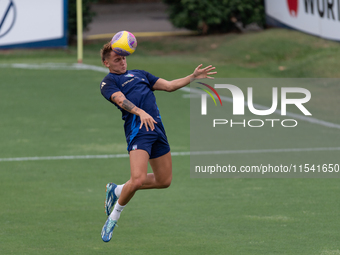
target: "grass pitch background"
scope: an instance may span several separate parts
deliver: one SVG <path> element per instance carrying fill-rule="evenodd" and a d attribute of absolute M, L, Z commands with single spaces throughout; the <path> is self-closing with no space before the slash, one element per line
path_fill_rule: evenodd
<path fill-rule="evenodd" d="M 129 163 L 127 158 L 0 162 L 0 254 L 105 254 L 109 252 L 120 254 L 340 254 L 339 235 L 339 179 L 190 179 L 189 156 L 175 156 L 173 160 L 174 176 L 172 186 L 166 190 L 139 191 L 124 211 L 111 241 L 105 245 L 100 238 L 100 231 L 106 219 L 103 208 L 105 184 L 110 181 L 121 183 L 129 179 Z M 12 63 L 74 63 L 76 58 L 76 49 L 72 47 L 66 50 L 24 50 L 0 52 L 0 158 L 47 156 L 118 154 L 127 153 L 121 118 L 121 114 L 100 95 L 99 84 L 105 74 L 94 71 L 64 70 L 33 70 L 10 68 L 5 66 Z M 217 68 L 219 77 L 338 77 L 340 50 L 339 44 L 295 32 L 283 30 L 269 30 L 262 33 L 189 38 L 141 39 L 135 54 L 128 58 L 128 69 L 141 68 L 166 79 L 174 79 L 190 74 L 198 64 L 214 64 Z M 182 97 L 184 92 L 178 91 L 173 93 L 156 92 L 157 100 L 173 152 L 189 151 L 189 99 Z M 104 42 L 85 44 L 85 64 L 101 66 L 98 50 Z M 335 132 L 333 139 L 337 139 L 339 132 Z"/>

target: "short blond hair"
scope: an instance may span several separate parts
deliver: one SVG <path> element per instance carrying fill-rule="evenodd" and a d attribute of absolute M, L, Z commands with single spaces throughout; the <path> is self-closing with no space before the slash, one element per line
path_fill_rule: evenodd
<path fill-rule="evenodd" d="M 104 61 L 108 58 L 109 58 L 112 51 L 111 44 L 109 41 L 108 43 L 104 44 L 101 50 L 100 51 L 102 62 L 104 65 Z"/>

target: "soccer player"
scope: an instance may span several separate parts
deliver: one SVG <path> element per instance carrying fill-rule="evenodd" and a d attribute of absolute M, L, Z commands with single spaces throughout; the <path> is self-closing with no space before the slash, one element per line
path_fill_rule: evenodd
<path fill-rule="evenodd" d="M 170 186 L 172 179 L 172 162 L 170 149 L 157 105 L 153 90 L 161 90 L 171 92 L 187 85 L 192 81 L 196 79 L 207 78 L 212 78 L 210 75 L 216 74 L 215 67 L 209 66 L 202 68 L 202 64 L 197 67 L 193 73 L 183 78 L 170 81 L 157 77 L 143 70 L 127 70 L 127 66 L 126 57 L 118 55 L 112 51 L 110 43 L 106 43 L 101 50 L 102 63 L 109 69 L 109 73 L 102 81 L 100 87 L 102 95 L 122 112 L 122 118 L 125 122 L 124 127 L 129 155 L 130 161 L 130 178 L 125 184 L 119 185 L 109 182 L 106 186 L 105 210 L 108 217 L 102 229 L 101 235 L 104 242 L 107 242 L 111 240 L 113 230 L 116 225 L 122 211 L 126 205 L 134 195 L 137 190 L 142 189 L 155 189 L 166 188 Z M 147 173 L 148 162 L 151 166 L 153 173 Z"/>

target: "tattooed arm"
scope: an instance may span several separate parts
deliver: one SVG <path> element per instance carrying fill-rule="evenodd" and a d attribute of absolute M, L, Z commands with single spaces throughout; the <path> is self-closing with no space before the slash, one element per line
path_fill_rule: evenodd
<path fill-rule="evenodd" d="M 111 95 L 111 101 L 115 103 L 120 107 L 125 110 L 140 117 L 141 122 L 140 127 L 141 129 L 144 124 L 145 126 L 147 131 L 149 131 L 149 128 L 154 131 L 154 126 L 157 122 L 147 113 L 143 110 L 134 105 L 131 101 L 128 100 L 122 92 L 116 92 Z"/>

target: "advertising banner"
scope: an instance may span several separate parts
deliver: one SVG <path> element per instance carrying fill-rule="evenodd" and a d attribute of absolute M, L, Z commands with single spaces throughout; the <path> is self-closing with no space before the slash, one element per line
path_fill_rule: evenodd
<path fill-rule="evenodd" d="M 340 0 L 266 0 L 265 3 L 267 23 L 268 25 L 288 27 L 307 33 L 327 39 L 340 41 Z"/>
<path fill-rule="evenodd" d="M 67 45 L 67 0 L 34 0 L 30 1 L 24 0 L 4 0 L 0 2 L 0 48 L 33 47 L 58 47 Z"/>

